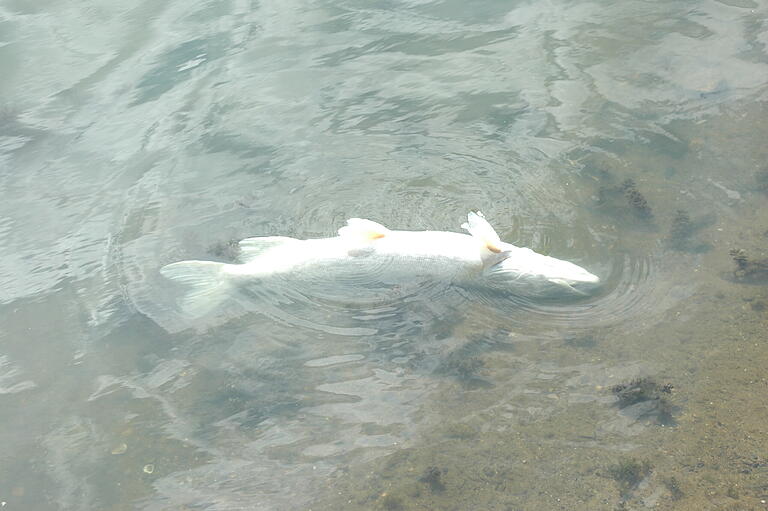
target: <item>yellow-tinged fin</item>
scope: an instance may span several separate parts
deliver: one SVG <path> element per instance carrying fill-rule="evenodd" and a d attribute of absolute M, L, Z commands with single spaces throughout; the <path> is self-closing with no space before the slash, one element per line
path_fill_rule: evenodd
<path fill-rule="evenodd" d="M 488 222 L 480 211 L 468 213 L 467 222 L 463 223 L 461 227 L 469 232 L 475 238 L 482 242 L 485 247 L 490 251 L 497 254 L 502 252 L 502 246 L 500 238 L 493 228 Z"/>
<path fill-rule="evenodd" d="M 383 238 L 389 234 L 390 230 L 380 224 L 370 220 L 358 218 L 352 218 L 347 220 L 347 225 L 337 230 L 340 237 L 356 241 L 369 241 Z"/>

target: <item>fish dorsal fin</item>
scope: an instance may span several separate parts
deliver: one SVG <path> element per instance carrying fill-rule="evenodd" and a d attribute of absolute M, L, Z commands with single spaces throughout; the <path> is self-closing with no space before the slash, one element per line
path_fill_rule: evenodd
<path fill-rule="evenodd" d="M 267 236 L 265 237 L 255 237 L 243 239 L 239 243 L 239 247 L 240 251 L 239 258 L 242 263 L 247 263 L 255 259 L 267 250 L 283 244 L 298 241 L 294 238 L 279 236 Z"/>
<path fill-rule="evenodd" d="M 482 242 L 485 247 L 492 252 L 497 254 L 502 252 L 502 243 L 498 235 L 480 211 L 468 213 L 467 222 L 463 223 L 461 227 L 469 232 L 475 238 Z"/>
<path fill-rule="evenodd" d="M 347 225 L 338 229 L 338 235 L 343 238 L 358 241 L 368 241 L 386 237 L 391 231 L 380 224 L 370 220 L 358 218 L 352 218 L 347 220 Z"/>

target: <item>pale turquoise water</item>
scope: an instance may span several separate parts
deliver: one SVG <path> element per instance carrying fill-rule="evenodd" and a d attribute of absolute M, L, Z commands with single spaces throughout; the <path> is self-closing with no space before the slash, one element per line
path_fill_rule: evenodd
<path fill-rule="evenodd" d="M 708 314 L 696 297 L 715 288 L 729 296 L 745 288 L 759 302 L 764 285 L 731 278 L 727 251 L 737 243 L 755 256 L 766 251 L 766 200 L 757 175 L 766 170 L 764 104 L 768 90 L 768 9 L 763 2 L 411 1 L 208 1 L 122 3 L 0 0 L 0 443 L 0 499 L 7 509 L 337 509 L 345 491 L 351 508 L 462 509 L 480 491 L 488 508 L 553 509 L 548 490 L 585 486 L 546 462 L 533 471 L 506 467 L 526 492 L 479 481 L 476 462 L 453 439 L 429 449 L 443 424 L 465 425 L 480 436 L 506 434 L 540 423 L 542 433 L 527 440 L 564 451 L 584 436 L 604 458 L 652 446 L 643 435 L 660 426 L 620 414 L 607 387 L 637 376 L 695 378 L 700 344 L 672 347 L 654 340 L 684 311 L 687 318 Z M 481 209 L 505 239 L 582 265 L 605 278 L 605 288 L 594 297 L 570 303 L 532 303 L 435 284 L 370 301 L 321 299 L 284 290 L 254 289 L 230 320 L 194 329 L 171 311 L 173 292 L 157 273 L 162 265 L 185 258 L 226 258 L 229 241 L 255 235 L 328 236 L 351 216 L 368 217 L 393 228 L 457 230 L 469 209 Z M 392 471 L 423 489 L 387 501 L 377 477 Z M 682 248 L 666 242 L 676 209 L 689 211 L 694 233 Z M 630 205 L 619 184 L 632 177 L 654 213 L 649 217 Z M 444 489 L 419 481 L 425 465 L 448 463 Z M 585 430 L 574 437 L 544 423 L 568 424 L 570 415 L 587 413 Z M 610 481 L 593 489 L 608 510 L 620 502 Z M 413 449 L 423 457 L 396 470 L 379 464 Z M 571 509 L 595 509 L 586 497 L 565 493 Z M 510 440 L 504 459 L 523 463 L 521 447 Z M 742 494 L 759 499 L 761 489 Z"/>

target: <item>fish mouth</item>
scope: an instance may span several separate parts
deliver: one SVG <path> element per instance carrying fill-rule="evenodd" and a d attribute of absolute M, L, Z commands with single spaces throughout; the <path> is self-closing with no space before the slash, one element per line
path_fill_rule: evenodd
<path fill-rule="evenodd" d="M 595 275 L 590 273 L 586 273 L 573 280 L 574 284 L 575 283 L 596 284 L 600 282 L 600 278 Z"/>

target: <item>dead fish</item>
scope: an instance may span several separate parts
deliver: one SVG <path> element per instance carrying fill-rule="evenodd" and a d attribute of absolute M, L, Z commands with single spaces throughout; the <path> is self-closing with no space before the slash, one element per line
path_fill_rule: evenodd
<path fill-rule="evenodd" d="M 469 234 L 441 231 L 397 231 L 367 219 L 350 218 L 335 237 L 303 240 L 279 236 L 245 238 L 239 243 L 241 264 L 192 260 L 173 263 L 160 269 L 162 275 L 187 287 L 187 294 L 178 302 L 183 313 L 193 316 L 204 315 L 224 299 L 240 283 L 279 278 L 288 284 L 292 281 L 358 282 L 375 281 L 393 285 L 420 279 L 436 279 L 452 283 L 487 286 L 530 297 L 548 296 L 555 292 L 584 292 L 574 286 L 585 284 L 598 284 L 599 278 L 576 264 L 537 253 L 530 249 L 503 242 L 480 211 L 470 213 L 462 226 Z"/>

